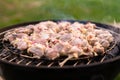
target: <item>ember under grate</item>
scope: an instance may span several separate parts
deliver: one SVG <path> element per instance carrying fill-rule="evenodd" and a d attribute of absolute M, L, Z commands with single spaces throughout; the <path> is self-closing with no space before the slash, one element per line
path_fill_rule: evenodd
<path fill-rule="evenodd" d="M 65 57 L 61 57 L 55 60 L 48 60 L 43 57 L 44 58 L 38 59 L 31 59 L 23 56 L 17 55 L 23 52 L 12 47 L 13 46 L 8 43 L 10 42 L 4 42 L 2 43 L 0 43 L 1 47 L 0 48 L 0 53 L 1 51 L 0 55 L 0 59 L 6 61 L 13 63 L 27 65 L 25 66 L 30 66 L 28 65 L 39 67 L 39 66 L 56 67 L 60 67 L 59 63 L 60 65 L 60 61 L 61 62 L 67 58 Z M 82 65 L 88 65 L 92 63 L 102 62 L 106 60 L 114 57 L 115 55 L 110 54 L 106 54 L 104 55 L 100 55 L 95 57 L 89 58 L 82 58 L 75 60 L 69 60 L 61 67 L 68 66 L 72 66 L 74 67 Z M 112 44 L 112 47 L 115 48 L 115 46 L 118 46 L 114 44 L 116 43 Z M 2 40 L 0 41 L 1 42 L 2 42 Z"/>

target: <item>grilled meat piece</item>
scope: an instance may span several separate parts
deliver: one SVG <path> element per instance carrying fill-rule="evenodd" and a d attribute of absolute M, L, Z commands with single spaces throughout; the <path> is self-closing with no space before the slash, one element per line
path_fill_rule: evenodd
<path fill-rule="evenodd" d="M 49 59 L 53 60 L 59 57 L 60 55 L 58 51 L 52 48 L 50 48 L 46 49 L 46 51 L 45 56 Z"/>
<path fill-rule="evenodd" d="M 27 51 L 30 55 L 32 52 L 33 56 L 33 57 L 40 58 L 44 55 L 45 50 L 45 46 L 40 44 L 35 44 L 37 43 L 33 44 L 32 46 L 27 49 Z"/>

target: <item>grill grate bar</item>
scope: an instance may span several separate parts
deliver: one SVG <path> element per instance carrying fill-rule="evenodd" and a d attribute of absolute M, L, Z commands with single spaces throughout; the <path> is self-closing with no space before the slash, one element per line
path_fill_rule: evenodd
<path fill-rule="evenodd" d="M 85 65 L 89 65 L 92 61 L 93 60 L 88 60 L 87 64 Z"/>
<path fill-rule="evenodd" d="M 42 61 L 40 62 L 36 65 L 36 67 L 40 66 L 43 62 Z"/>
<path fill-rule="evenodd" d="M 25 60 L 23 59 L 22 59 L 16 63 L 19 64 L 23 61 Z"/>
<path fill-rule="evenodd" d="M 16 59 L 18 58 L 16 57 L 15 57 L 12 59 L 8 61 L 11 62 Z"/>
<path fill-rule="evenodd" d="M 105 56 L 99 61 L 102 62 L 105 60 L 106 56 Z"/>
<path fill-rule="evenodd" d="M 33 62 L 31 61 L 28 62 L 24 65 L 28 65 Z"/>
<path fill-rule="evenodd" d="M 4 54 L 8 52 L 4 49 L 1 53 L 0 56 L 4 55 Z"/>
<path fill-rule="evenodd" d="M 74 68 L 78 63 L 78 61 L 74 63 L 73 66 Z"/>
<path fill-rule="evenodd" d="M 55 62 L 51 62 L 48 66 L 49 67 L 51 67 L 54 63 Z"/>
<path fill-rule="evenodd" d="M 1 59 L 2 60 L 4 60 L 11 56 L 12 55 L 7 55 L 7 56 Z"/>

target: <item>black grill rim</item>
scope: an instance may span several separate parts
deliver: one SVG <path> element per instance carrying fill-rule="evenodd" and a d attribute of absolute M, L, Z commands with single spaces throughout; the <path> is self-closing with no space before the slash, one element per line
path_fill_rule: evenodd
<path fill-rule="evenodd" d="M 33 66 L 31 65 L 27 66 L 23 64 L 18 64 L 11 62 L 5 61 L 0 59 L 0 62 L 11 65 L 16 66 L 22 67 L 26 68 L 24 67 L 29 68 L 27 67 L 32 68 L 36 68 L 40 69 L 38 68 L 43 69 L 57 69 L 55 68 L 60 69 L 67 69 L 82 68 L 93 67 L 102 65 L 115 62 L 115 61 L 119 61 L 120 60 L 120 56 L 118 56 L 116 57 L 102 62 L 92 63 L 88 65 L 82 65 L 74 67 L 72 66 L 68 66 L 60 67 L 56 66 L 52 67 L 51 65 L 51 67 L 43 66 L 38 66 L 40 67 Z M 57 22 L 64 21 L 75 22 L 76 21 L 84 23 L 90 22 L 96 24 L 97 26 L 101 26 L 106 29 L 110 29 L 116 32 L 116 33 L 120 33 L 120 28 L 117 28 L 116 26 L 116 28 L 113 26 L 101 23 L 91 21 L 87 21 L 75 20 L 41 20 L 39 21 L 34 21 L 21 23 L 9 26 L 8 26 L 4 28 L 0 29 L 0 33 L 1 33 L 10 29 L 22 26 L 25 26 L 31 24 L 36 24 L 43 21 L 52 21 Z"/>

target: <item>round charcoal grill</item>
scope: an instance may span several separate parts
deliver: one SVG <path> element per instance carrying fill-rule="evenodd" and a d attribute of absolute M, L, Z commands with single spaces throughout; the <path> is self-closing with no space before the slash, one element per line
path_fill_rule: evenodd
<path fill-rule="evenodd" d="M 73 80 L 113 80 L 115 76 L 119 73 L 120 61 L 119 63 L 120 57 L 120 42 L 119 38 L 120 38 L 119 32 L 120 34 L 120 29 L 112 26 L 94 22 L 91 23 L 93 23 L 100 28 L 102 28 L 110 31 L 113 35 L 115 39 L 110 48 L 109 51 L 107 51 L 105 55 L 101 55 L 96 57 L 90 58 L 82 58 L 74 60 L 68 60 L 62 67 L 58 64 L 63 61 L 67 57 L 61 57 L 57 59 L 53 60 L 48 60 L 44 58 L 38 59 L 33 59 L 18 55 L 20 52 L 20 51 L 15 49 L 7 42 L 2 42 L 2 39 L 5 33 L 10 29 L 18 27 L 25 26 L 31 24 L 36 24 L 40 22 L 41 21 L 37 21 L 35 22 L 31 22 L 19 24 L 7 27 L 0 30 L 1 31 L 0 36 L 1 40 L 0 38 L 0 67 L 2 72 L 1 73 L 3 74 L 1 74 L 5 80 L 38 80 L 43 79 L 47 80 L 54 79 L 61 79 L 68 80 L 66 79 Z M 78 22 L 86 24 L 89 21 L 78 21 Z M 78 20 L 65 20 L 72 23 Z M 55 22 L 59 22 L 62 20 L 52 20 Z"/>

